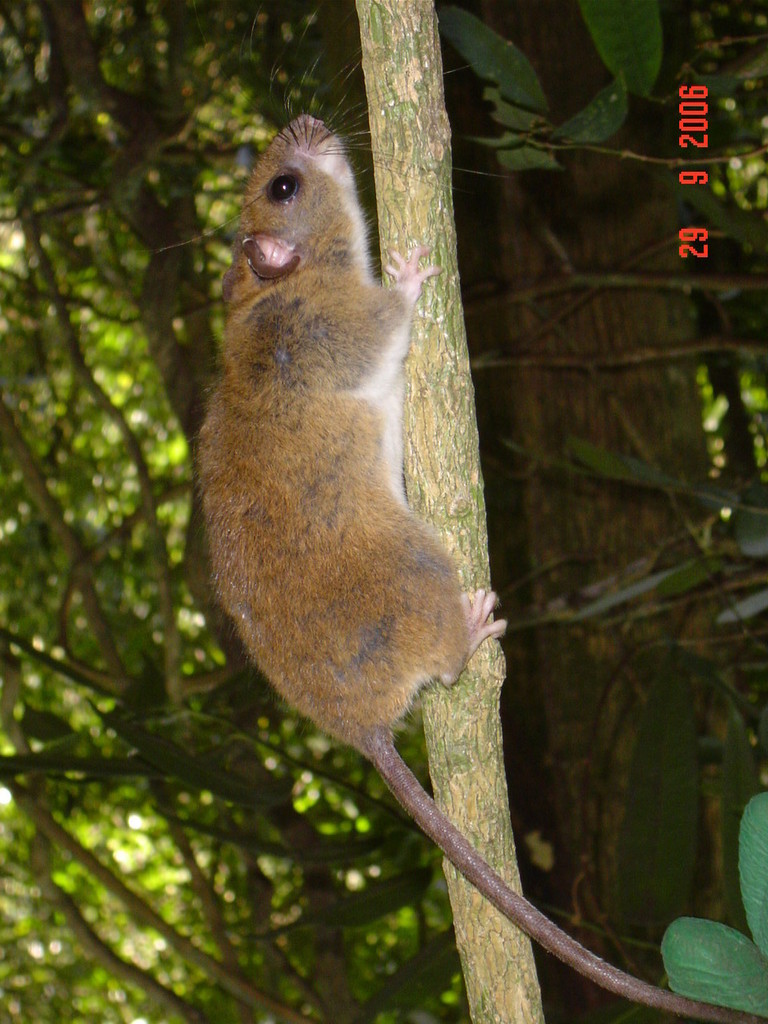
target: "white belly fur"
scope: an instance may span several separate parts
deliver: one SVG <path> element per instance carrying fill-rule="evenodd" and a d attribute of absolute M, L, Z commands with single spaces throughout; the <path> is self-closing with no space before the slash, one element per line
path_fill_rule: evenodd
<path fill-rule="evenodd" d="M 366 401 L 381 413 L 383 418 L 382 441 L 382 454 L 393 495 L 402 503 L 407 505 L 403 477 L 403 438 L 404 384 L 403 363 L 410 344 L 410 324 L 406 324 L 391 335 L 390 342 L 376 370 L 370 378 L 354 392 L 355 397 Z"/>

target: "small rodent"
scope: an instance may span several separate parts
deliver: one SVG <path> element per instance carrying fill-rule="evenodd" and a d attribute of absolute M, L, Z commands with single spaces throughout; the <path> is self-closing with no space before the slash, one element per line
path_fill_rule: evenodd
<path fill-rule="evenodd" d="M 490 621 L 496 595 L 479 590 L 471 600 L 461 592 L 456 569 L 431 529 L 408 509 L 402 480 L 403 363 L 409 347 L 411 318 L 424 281 L 440 271 L 417 266 L 428 250 L 418 247 L 405 259 L 392 253 L 393 289 L 383 289 L 371 271 L 364 219 L 343 144 L 321 121 L 304 114 L 281 131 L 257 162 L 247 185 L 239 232 L 222 290 L 227 306 L 222 377 L 212 395 L 198 444 L 198 467 L 216 592 L 250 655 L 284 699 L 328 733 L 359 750 L 372 761 L 397 798 L 460 871 L 509 918 L 549 950 L 604 987 L 626 997 L 673 1013 L 732 1024 L 756 1018 L 679 997 L 635 979 L 590 953 L 506 885 L 434 804 L 396 752 L 392 731 L 430 679 L 451 685 L 480 643 L 505 631 L 504 620 Z"/>

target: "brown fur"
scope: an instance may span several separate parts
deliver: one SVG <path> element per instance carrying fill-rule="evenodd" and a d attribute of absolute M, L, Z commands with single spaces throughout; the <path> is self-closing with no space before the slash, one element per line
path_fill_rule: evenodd
<path fill-rule="evenodd" d="M 258 164 L 249 183 L 231 277 L 223 353 L 224 373 L 211 401 L 199 444 L 199 471 L 217 592 L 250 654 L 284 698 L 328 733 L 358 747 L 372 727 L 396 723 L 408 710 L 418 689 L 432 678 L 455 679 L 469 652 L 469 634 L 456 571 L 432 532 L 392 492 L 383 455 L 384 420 L 380 411 L 354 393 L 378 367 L 395 332 L 408 331 L 413 306 L 397 288 L 386 290 L 374 283 L 349 241 L 355 230 L 326 173 L 298 157 L 293 135 L 278 138 Z M 261 281 L 251 269 L 242 250 L 242 239 L 257 234 L 280 238 L 300 253 L 299 267 L 280 277 Z M 271 203 L 264 188 L 283 168 L 302 168 L 302 194 L 289 205 Z"/>

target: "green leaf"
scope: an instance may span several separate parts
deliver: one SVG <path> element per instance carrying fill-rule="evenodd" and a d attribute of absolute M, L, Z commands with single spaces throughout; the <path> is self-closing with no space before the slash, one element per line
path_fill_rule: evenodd
<path fill-rule="evenodd" d="M 736 930 L 716 922 L 690 918 L 679 918 L 670 925 L 663 938 L 661 951 L 670 986 L 674 991 L 692 998 L 758 1014 L 768 1014 L 768 961 L 748 938 Z"/>
<path fill-rule="evenodd" d="M 566 448 L 574 458 L 599 475 L 612 479 L 635 482 L 660 489 L 690 494 L 706 508 L 718 511 L 724 507 L 732 507 L 738 503 L 738 496 L 733 492 L 719 488 L 698 485 L 694 487 L 632 456 L 615 454 L 579 438 L 568 437 Z"/>
<path fill-rule="evenodd" d="M 501 164 L 511 170 L 519 171 L 536 169 L 541 170 L 557 170 L 561 167 L 548 151 L 537 147 L 525 145 L 514 148 L 500 150 L 496 155 Z"/>
<path fill-rule="evenodd" d="M 388 977 L 383 988 L 363 1006 L 359 1024 L 370 1024 L 381 1013 L 388 1010 L 405 1010 L 421 1007 L 427 998 L 434 998 L 447 989 L 454 975 L 461 970 L 452 929 L 435 937 L 414 957 L 406 962 L 392 975 Z"/>
<path fill-rule="evenodd" d="M 166 777 L 170 776 L 187 785 L 194 791 L 209 791 L 225 800 L 248 807 L 266 806 L 282 803 L 289 797 L 291 786 L 290 782 L 271 778 L 263 773 L 257 778 L 247 781 L 230 772 L 216 767 L 208 754 L 190 755 L 175 743 L 148 730 L 138 723 L 126 720 L 115 712 L 102 716 L 106 724 L 110 727 L 124 740 L 135 748 L 145 760 L 163 772 Z"/>
<path fill-rule="evenodd" d="M 38 710 L 25 704 L 21 725 L 25 735 L 44 742 L 49 742 L 63 739 L 75 735 L 74 731 L 66 721 L 52 712 Z"/>
<path fill-rule="evenodd" d="M 596 616 L 653 590 L 661 583 L 678 570 L 671 569 L 652 574 L 634 583 L 603 595 L 599 598 L 585 606 L 572 616 L 572 621 L 580 621 Z"/>
<path fill-rule="evenodd" d="M 721 781 L 721 835 L 725 897 L 729 917 L 733 925 L 746 933 L 748 925 L 741 894 L 739 870 L 739 838 L 742 816 L 749 799 L 757 792 L 758 788 L 754 757 L 742 716 L 731 708 L 723 754 Z"/>
<path fill-rule="evenodd" d="M 588 464 L 590 457 L 596 471 L 603 462 L 603 475 L 634 481 L 663 489 L 680 490 L 683 486 L 681 481 L 649 464 L 631 456 L 612 453 L 579 439 L 569 438 L 568 448 L 578 458 Z"/>
<path fill-rule="evenodd" d="M 524 137 L 517 132 L 513 131 L 505 131 L 502 136 L 492 137 L 484 137 L 476 136 L 470 137 L 473 142 L 495 150 L 518 149 L 522 148 L 525 144 Z"/>
<path fill-rule="evenodd" d="M 711 97 L 732 97 L 744 86 L 745 82 L 758 78 L 763 78 L 768 71 L 768 47 L 758 50 L 752 51 L 752 56 L 735 66 L 732 62 L 727 73 L 709 75 L 695 74 L 690 77 L 691 84 L 701 84 L 706 86 Z"/>
<path fill-rule="evenodd" d="M 601 91 L 585 108 L 553 132 L 553 139 L 566 139 L 572 142 L 583 143 L 600 143 L 614 134 L 625 120 L 628 110 L 626 89 L 622 80 L 618 77 L 613 83 Z"/>
<path fill-rule="evenodd" d="M 12 778 L 20 775 L 41 774 L 48 776 L 56 776 L 76 774 L 88 778 L 139 777 L 160 778 L 163 773 L 136 758 L 75 757 L 45 752 L 25 755 L 12 755 L 0 757 L 0 778 Z"/>
<path fill-rule="evenodd" d="M 286 858 L 301 864 L 316 865 L 323 864 L 340 865 L 358 862 L 382 847 L 382 839 L 375 836 L 369 839 L 346 835 L 339 839 L 332 839 L 319 835 L 313 844 L 289 846 L 280 842 L 267 841 L 260 832 L 243 830 L 235 827 L 221 828 L 196 820 L 188 816 L 180 817 L 165 811 L 164 817 L 199 833 L 249 850 L 254 853 Z"/>
<path fill-rule="evenodd" d="M 566 444 L 567 451 L 580 462 L 599 475 L 612 479 L 624 480 L 631 479 L 632 475 L 623 457 L 595 445 L 581 438 L 569 437 Z"/>
<path fill-rule="evenodd" d="M 431 881 L 433 872 L 431 868 L 421 868 L 368 886 L 363 890 L 348 896 L 301 918 L 296 925 L 320 924 L 345 927 L 365 926 L 404 906 L 419 902 Z"/>
<path fill-rule="evenodd" d="M 511 102 L 541 113 L 547 109 L 546 99 L 534 69 L 523 53 L 467 11 L 457 7 L 445 7 L 439 12 L 439 27 L 441 32 L 467 61 L 479 77 L 496 82 L 503 97 Z"/>
<path fill-rule="evenodd" d="M 681 489 L 682 485 L 679 480 L 636 458 L 611 452 L 581 438 L 569 437 L 565 446 L 571 455 L 598 474 L 611 479 L 635 481 L 661 488 Z"/>
<path fill-rule="evenodd" d="M 660 597 L 673 597 L 687 592 L 710 580 L 712 574 L 719 571 L 721 567 L 721 562 L 719 558 L 713 556 L 692 559 L 672 570 L 658 585 L 657 592 Z"/>
<path fill-rule="evenodd" d="M 632 0 L 626 4 L 613 0 L 579 0 L 581 11 L 596 47 L 604 63 L 616 78 L 623 77 L 630 92 L 642 96 L 649 96 L 661 66 L 663 44 L 662 29 L 658 0 Z"/>
<path fill-rule="evenodd" d="M 734 204 L 715 195 L 709 187 L 695 187 L 681 185 L 675 180 L 674 186 L 678 199 L 696 210 L 711 226 L 720 230 L 728 237 L 764 253 L 768 250 L 768 223 L 762 218 L 755 218 L 751 210 L 740 209 Z"/>
<path fill-rule="evenodd" d="M 741 552 L 750 557 L 762 558 L 768 555 L 768 490 L 757 481 L 749 486 L 741 496 L 741 506 L 737 508 L 734 520 L 734 535 Z"/>
<path fill-rule="evenodd" d="M 730 624 L 751 618 L 768 608 L 768 587 L 753 593 L 741 600 L 736 602 L 729 608 L 718 615 L 715 622 L 719 625 Z"/>
<path fill-rule="evenodd" d="M 751 799 L 743 815 L 741 826 L 739 863 L 742 895 L 747 920 L 755 942 L 763 954 L 768 955 L 768 793 L 761 793 Z"/>
<path fill-rule="evenodd" d="M 692 559 L 679 566 L 653 573 L 617 590 L 606 593 L 583 607 L 572 616 L 572 621 L 581 621 L 594 617 L 629 601 L 655 590 L 660 597 L 671 597 L 690 591 L 709 579 L 712 573 L 720 571 L 721 561 L 714 557 Z"/>
<path fill-rule="evenodd" d="M 707 87 L 710 99 L 716 97 L 727 97 L 732 98 L 744 84 L 738 74 L 721 74 L 713 75 L 691 74 L 690 79 L 690 84 L 699 84 Z"/>
<path fill-rule="evenodd" d="M 698 815 L 698 765 L 695 721 L 689 687 L 670 659 L 654 681 L 640 720 L 630 776 L 626 810 L 619 839 L 617 872 L 619 904 L 626 919 L 632 922 L 652 925 L 671 920 L 685 906 L 691 887 L 696 854 Z"/>
<path fill-rule="evenodd" d="M 493 104 L 494 109 L 491 114 L 492 118 L 505 127 L 520 133 L 528 132 L 539 119 L 536 114 L 522 107 L 505 102 L 502 98 L 499 88 L 489 86 L 483 90 L 483 99 Z"/>

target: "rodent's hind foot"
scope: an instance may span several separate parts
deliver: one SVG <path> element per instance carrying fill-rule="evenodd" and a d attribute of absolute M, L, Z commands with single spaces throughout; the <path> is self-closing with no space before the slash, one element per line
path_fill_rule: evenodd
<path fill-rule="evenodd" d="M 506 619 L 497 619 L 489 622 L 489 617 L 493 611 L 498 601 L 497 594 L 493 591 L 486 592 L 483 588 L 477 590 L 472 598 L 466 593 L 462 594 L 462 605 L 464 610 L 469 633 L 469 644 L 467 657 L 468 661 L 483 641 L 488 638 L 499 638 L 506 631 L 507 623 Z"/>
<path fill-rule="evenodd" d="M 423 257 L 428 257 L 430 252 L 429 247 L 423 245 L 418 246 L 409 253 L 407 259 L 403 258 L 397 251 L 390 251 L 389 255 L 392 262 L 384 267 L 385 271 L 395 279 L 396 286 L 414 306 L 418 300 L 423 283 L 429 277 L 436 276 L 441 273 L 441 268 L 431 265 L 419 270 L 418 262 Z"/>

